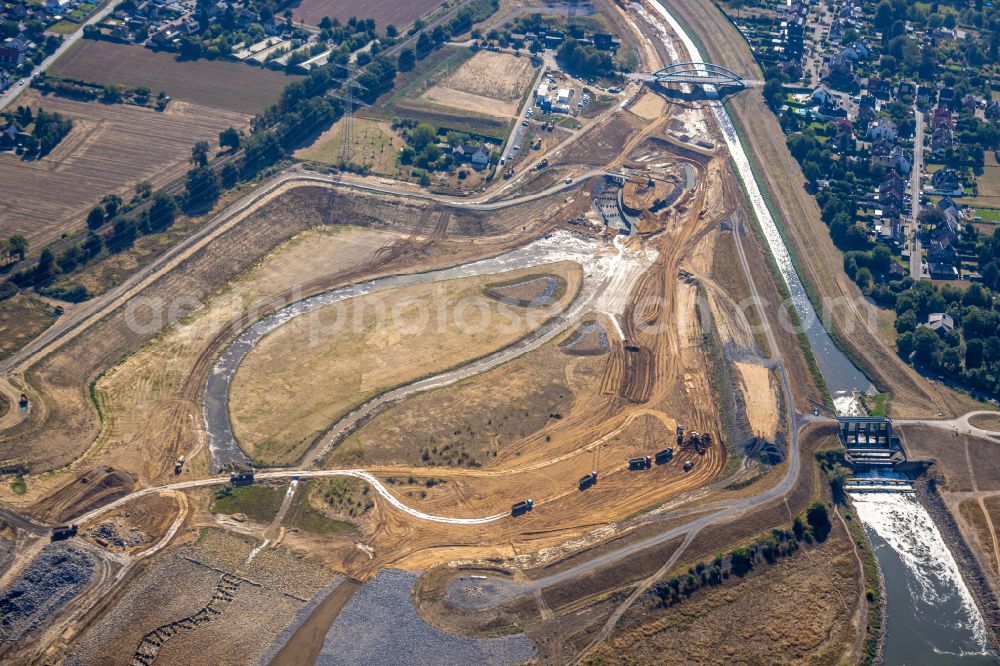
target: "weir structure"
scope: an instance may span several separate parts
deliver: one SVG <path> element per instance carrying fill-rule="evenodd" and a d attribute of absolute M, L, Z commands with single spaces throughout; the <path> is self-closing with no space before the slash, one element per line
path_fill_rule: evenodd
<path fill-rule="evenodd" d="M 840 441 L 846 450 L 845 458 L 855 474 L 846 484 L 845 489 L 852 492 L 912 492 L 912 484 L 908 478 L 900 478 L 899 466 L 907 461 L 898 436 L 893 434 L 892 421 L 886 417 L 841 416 L 838 420 Z"/>

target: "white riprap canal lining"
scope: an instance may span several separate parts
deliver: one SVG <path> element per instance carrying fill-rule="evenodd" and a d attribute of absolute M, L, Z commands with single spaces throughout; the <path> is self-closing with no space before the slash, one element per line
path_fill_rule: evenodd
<path fill-rule="evenodd" d="M 930 516 L 913 494 L 878 492 L 851 494 L 861 520 L 874 546 L 887 588 L 886 641 L 883 656 L 886 665 L 995 664 L 997 660 L 988 641 L 983 620 L 959 572 L 957 564 Z M 831 391 L 843 395 L 853 389 L 868 391 L 872 385 L 835 345 L 818 320 L 775 222 L 767 207 L 735 128 L 724 106 L 720 102 L 713 107 L 737 171 L 772 254 L 791 294 L 798 315 L 808 326 L 806 331 L 822 373 Z M 704 62 L 704 57 L 679 22 L 656 0 L 648 0 L 649 5 L 680 39 L 691 61 Z M 631 5 L 653 25 L 659 27 L 666 48 L 676 62 L 680 60 L 661 23 L 638 5 Z"/>

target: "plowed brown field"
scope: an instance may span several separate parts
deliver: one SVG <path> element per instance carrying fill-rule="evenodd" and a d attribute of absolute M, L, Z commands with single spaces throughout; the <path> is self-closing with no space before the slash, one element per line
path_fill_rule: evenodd
<path fill-rule="evenodd" d="M 53 96 L 44 97 L 31 90 L 19 101 L 36 109 L 62 113 L 73 120 L 74 128 L 49 155 L 37 160 L 24 161 L 12 153 L 0 153 L 0 180 L 4 185 L 5 196 L 0 199 L 0 236 L 24 234 L 32 246 L 41 246 L 57 238 L 63 233 L 85 227 L 84 215 L 107 193 L 118 193 L 128 200 L 135 184 L 148 178 L 157 186 L 182 176 L 188 168 L 191 149 L 197 141 L 206 140 L 215 145 L 220 131 L 231 126 L 244 129 L 250 120 L 248 115 L 180 102 L 172 103 L 164 113 L 134 106 L 79 102 Z"/>

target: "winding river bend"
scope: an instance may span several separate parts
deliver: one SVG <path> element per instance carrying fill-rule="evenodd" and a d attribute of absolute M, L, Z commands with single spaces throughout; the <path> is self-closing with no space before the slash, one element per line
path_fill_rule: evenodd
<path fill-rule="evenodd" d="M 311 465 L 343 435 L 376 410 L 409 395 L 443 386 L 483 372 L 539 347 L 579 320 L 589 310 L 596 309 L 613 314 L 619 314 L 633 283 L 648 267 L 651 258 L 626 251 L 621 245 L 614 249 L 590 239 L 564 231 L 558 231 L 544 238 L 498 256 L 454 267 L 421 273 L 388 276 L 367 282 L 349 285 L 299 301 L 257 321 L 236 338 L 222 354 L 210 374 L 206 385 L 203 411 L 213 469 L 216 473 L 228 467 L 246 468 L 252 464 L 239 445 L 233 431 L 228 408 L 229 389 L 233 378 L 241 362 L 264 336 L 297 317 L 345 300 L 393 289 L 481 275 L 497 274 L 534 266 L 569 260 L 580 264 L 583 269 L 583 280 L 579 294 L 567 310 L 551 319 L 514 344 L 468 364 L 394 389 L 373 398 L 339 420 L 312 448 L 303 464 Z"/>

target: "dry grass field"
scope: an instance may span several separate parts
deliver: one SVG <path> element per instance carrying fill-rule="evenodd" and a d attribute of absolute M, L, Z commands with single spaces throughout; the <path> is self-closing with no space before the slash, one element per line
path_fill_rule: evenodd
<path fill-rule="evenodd" d="M 564 262 L 547 268 L 570 283 L 563 298 L 551 307 L 527 310 L 499 303 L 483 294 L 485 286 L 497 280 L 496 276 L 483 276 L 404 288 L 357 298 L 322 308 L 309 315 L 299 317 L 264 337 L 244 360 L 233 379 L 229 405 L 234 431 L 245 450 L 254 458 L 270 464 L 286 464 L 296 460 L 310 443 L 345 413 L 368 398 L 388 388 L 467 362 L 508 345 L 542 323 L 545 317 L 563 309 L 575 296 L 582 277 L 578 264 Z M 512 273 L 510 278 L 539 272 L 530 269 Z"/>
<path fill-rule="evenodd" d="M 193 406 L 175 398 L 180 392 L 186 371 L 198 362 L 206 344 L 232 320 L 251 307 L 284 290 L 293 288 L 321 276 L 355 269 L 373 260 L 375 253 L 396 236 L 386 233 L 360 229 L 332 227 L 306 232 L 281 246 L 224 291 L 211 299 L 184 322 L 142 349 L 102 378 L 94 388 L 102 407 L 105 423 L 97 446 L 114 449 L 124 442 L 142 443 L 148 454 L 142 463 L 143 476 L 153 477 L 170 466 L 170 461 L 189 450 L 197 436 L 183 415 Z M 160 434 L 169 423 L 180 428 L 177 439 L 166 439 L 149 431 L 153 425 Z"/>
<path fill-rule="evenodd" d="M 995 414 L 984 414 L 975 416 L 970 419 L 970 422 L 973 426 L 996 432 L 1000 432 L 1000 413 Z"/>
<path fill-rule="evenodd" d="M 0 359 L 12 353 L 45 330 L 55 319 L 53 308 L 41 301 L 25 294 L 20 294 L 0 302 Z"/>
<path fill-rule="evenodd" d="M 628 613 L 612 639 L 598 647 L 588 663 L 610 664 L 635 664 L 639 663 L 727 665 L 734 664 L 841 664 L 846 647 L 852 643 L 855 635 L 851 623 L 855 608 L 858 568 L 848 535 L 839 524 L 825 543 L 802 551 L 771 566 L 763 565 L 742 579 L 734 578 L 727 584 L 698 593 L 690 600 L 668 610 L 657 608 L 650 602 L 639 604 Z"/>
<path fill-rule="evenodd" d="M 289 75 L 269 69 L 220 60 L 178 61 L 174 54 L 154 51 L 135 45 L 124 45 L 104 41 L 80 40 L 52 67 L 52 74 L 110 85 L 147 86 L 155 95 L 162 90 L 174 99 L 228 111 L 249 114 L 258 113 L 278 99 L 284 87 L 301 76 Z"/>
<path fill-rule="evenodd" d="M 565 352 L 553 341 L 540 349 L 477 377 L 412 397 L 379 413 L 349 436 L 330 455 L 323 464 L 352 466 L 374 464 L 451 465 L 468 466 L 487 463 L 508 451 L 514 444 L 547 428 L 553 428 L 576 408 L 577 398 L 597 394 L 604 361 L 601 357 L 574 357 Z M 587 410 L 594 406 L 588 401 Z"/>
<path fill-rule="evenodd" d="M 529 58 L 488 51 L 480 51 L 440 83 L 425 92 L 422 98 L 435 103 L 455 108 L 502 117 L 514 117 L 517 113 L 519 103 L 531 79 L 534 69 Z"/>
<path fill-rule="evenodd" d="M 405 142 L 393 131 L 390 122 L 360 118 L 354 118 L 353 123 L 353 155 L 349 160 L 354 163 L 370 165 L 371 172 L 389 176 L 396 176 L 400 170 L 397 157 Z M 341 120 L 318 137 L 313 144 L 297 151 L 294 156 L 299 159 L 314 161 L 329 164 L 339 164 L 341 160 L 341 150 L 343 143 L 343 130 L 345 121 Z"/>
<path fill-rule="evenodd" d="M 117 193 L 130 196 L 135 183 L 147 179 L 159 186 L 183 175 L 187 168 L 192 146 L 199 140 L 217 141 L 218 133 L 229 126 L 246 127 L 250 117 L 243 114 L 181 102 L 172 103 L 165 112 L 132 106 L 79 102 L 53 96 L 44 97 L 32 90 L 18 102 L 61 113 L 73 119 L 74 128 L 50 154 L 39 160 L 25 161 L 11 153 L 0 153 L 0 180 L 4 185 L 4 197 L 0 199 L 0 235 L 24 234 L 32 246 L 42 246 L 66 232 L 83 226 L 85 213 L 107 193 Z"/>
<path fill-rule="evenodd" d="M 353 16 L 362 19 L 373 18 L 380 30 L 390 23 L 401 29 L 409 25 L 416 19 L 442 4 L 440 0 L 409 0 L 402 2 L 395 0 L 300 0 L 291 5 L 295 21 L 317 26 L 323 17 L 338 18 L 343 22 Z"/>

